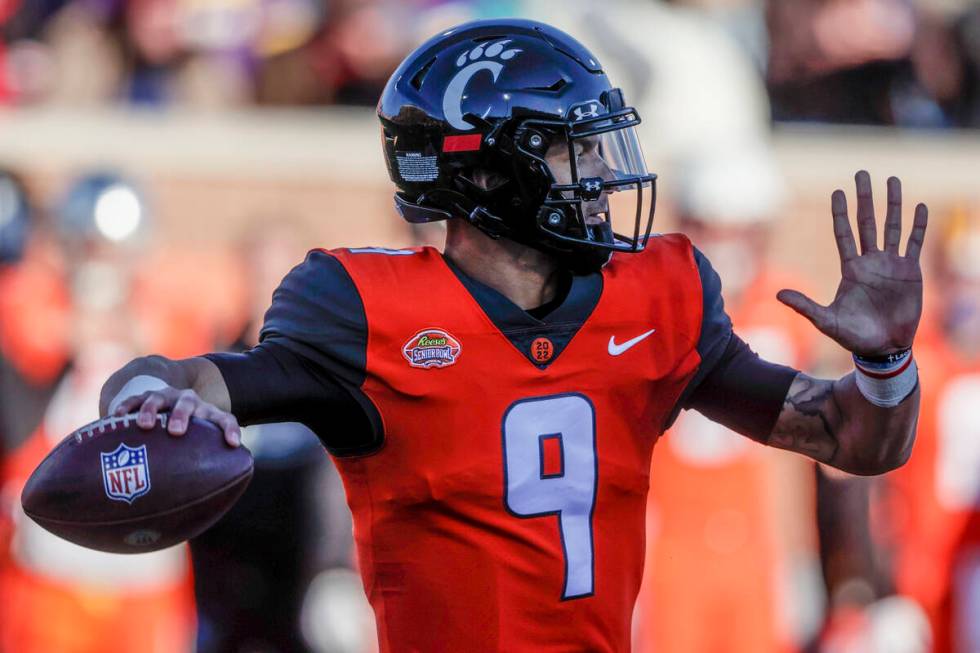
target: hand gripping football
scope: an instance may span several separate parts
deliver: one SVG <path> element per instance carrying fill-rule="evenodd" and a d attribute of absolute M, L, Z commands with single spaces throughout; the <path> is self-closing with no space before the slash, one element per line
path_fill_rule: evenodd
<path fill-rule="evenodd" d="M 102 419 L 78 429 L 56 446 L 32 473 L 21 496 L 24 512 L 45 529 L 65 539 L 88 548 L 115 553 L 141 553 L 163 549 L 200 534 L 216 522 L 241 496 L 253 475 L 253 459 L 246 447 L 232 448 L 225 443 L 221 429 L 210 422 L 192 417 L 183 437 L 170 436 L 165 429 L 169 415 L 162 412 L 151 430 L 141 429 L 136 423 L 136 414 Z"/>

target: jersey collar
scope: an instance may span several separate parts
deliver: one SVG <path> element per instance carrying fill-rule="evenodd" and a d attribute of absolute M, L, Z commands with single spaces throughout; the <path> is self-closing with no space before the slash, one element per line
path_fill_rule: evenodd
<path fill-rule="evenodd" d="M 533 364 L 543 370 L 555 361 L 592 313 L 601 296 L 604 281 L 600 272 L 573 276 L 567 295 L 561 303 L 545 317 L 539 319 L 522 309 L 497 290 L 467 275 L 444 254 L 442 259 L 496 327 L 512 344 L 523 355 Z M 551 357 L 545 362 L 536 359 L 533 345 L 538 338 L 544 338 L 550 341 L 552 349 Z"/>

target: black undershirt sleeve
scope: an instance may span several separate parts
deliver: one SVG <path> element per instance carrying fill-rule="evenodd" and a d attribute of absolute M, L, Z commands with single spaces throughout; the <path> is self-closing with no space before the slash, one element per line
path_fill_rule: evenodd
<path fill-rule="evenodd" d="M 314 431 L 329 451 L 336 456 L 363 455 L 378 449 L 383 441 L 383 429 L 380 414 L 361 388 L 366 378 L 367 323 L 365 310 L 356 285 L 338 259 L 323 250 L 312 250 L 304 261 L 289 272 L 275 291 L 260 334 L 260 345 L 242 354 L 212 354 L 207 357 L 219 367 L 229 389 L 233 412 L 242 424 L 268 422 L 299 421 Z"/>
<path fill-rule="evenodd" d="M 709 418 L 739 433 L 759 442 L 766 443 L 780 413 L 788 390 L 798 372 L 792 368 L 762 360 L 738 335 L 732 334 L 723 355 L 690 396 L 683 407 L 697 410 Z"/>
<path fill-rule="evenodd" d="M 242 425 L 293 421 L 302 423 L 312 430 L 331 453 L 342 455 L 360 451 L 375 441 L 375 428 L 364 409 L 341 381 L 276 338 L 268 338 L 254 348 L 241 353 L 215 353 L 206 355 L 219 369 L 226 383 L 232 403 L 232 412 Z"/>
<path fill-rule="evenodd" d="M 788 389 L 797 373 L 794 369 L 762 360 L 733 332 L 731 321 L 725 310 L 721 289 L 721 280 L 704 255 L 695 248 L 694 253 L 702 288 L 702 326 L 697 348 L 701 361 L 699 368 L 683 392 L 667 422 L 668 426 L 673 423 L 681 409 L 695 409 L 711 419 L 739 433 L 759 442 L 766 443 L 780 412 Z"/>

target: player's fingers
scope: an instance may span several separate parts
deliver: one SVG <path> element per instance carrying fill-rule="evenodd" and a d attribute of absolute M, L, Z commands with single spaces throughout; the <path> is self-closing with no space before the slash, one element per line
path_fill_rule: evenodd
<path fill-rule="evenodd" d="M 906 248 L 905 256 L 918 261 L 923 244 L 928 223 L 928 210 L 925 204 L 920 203 L 916 207 L 913 224 Z"/>
<path fill-rule="evenodd" d="M 114 409 L 113 414 L 115 416 L 122 416 L 135 411 L 143 404 L 150 392 L 145 392 L 140 394 L 131 396 L 121 401 L 118 406 Z"/>
<path fill-rule="evenodd" d="M 830 311 L 827 307 L 821 306 L 799 291 L 784 289 L 777 292 L 777 299 L 808 319 L 823 333 L 830 335 L 832 323 Z"/>
<path fill-rule="evenodd" d="M 232 447 L 239 447 L 241 444 L 241 430 L 236 418 L 232 415 L 228 413 L 223 413 L 217 423 L 223 430 L 226 443 Z"/>
<path fill-rule="evenodd" d="M 857 256 L 857 250 L 846 207 L 846 198 L 842 191 L 836 191 L 832 197 L 833 226 L 837 247 L 842 265 Z M 836 198 L 839 192 L 841 199 Z"/>
<path fill-rule="evenodd" d="M 137 417 L 137 423 L 141 428 L 148 429 L 153 428 L 160 410 L 166 403 L 166 397 L 160 392 L 154 391 L 148 393 L 139 410 Z"/>
<path fill-rule="evenodd" d="M 241 443 L 241 429 L 236 418 L 233 414 L 225 412 L 207 403 L 207 411 L 199 416 L 216 424 L 222 429 L 226 443 L 232 447 L 238 447 Z"/>
<path fill-rule="evenodd" d="M 867 171 L 861 170 L 855 176 L 855 182 L 857 194 L 857 222 L 862 254 L 877 249 L 877 230 L 875 220 L 872 189 L 869 175 Z M 843 210 L 846 214 L 846 200 L 841 192 L 841 199 L 844 203 Z"/>
<path fill-rule="evenodd" d="M 168 422 L 168 432 L 172 435 L 179 436 L 185 433 L 190 416 L 195 413 L 199 406 L 202 402 L 194 391 L 189 389 L 181 391 L 176 402 L 171 410 Z"/>
<path fill-rule="evenodd" d="M 884 250 L 898 255 L 901 233 L 901 220 L 902 198 L 901 181 L 896 177 L 889 177 L 887 184 L 888 205 L 886 214 L 884 240 Z"/>

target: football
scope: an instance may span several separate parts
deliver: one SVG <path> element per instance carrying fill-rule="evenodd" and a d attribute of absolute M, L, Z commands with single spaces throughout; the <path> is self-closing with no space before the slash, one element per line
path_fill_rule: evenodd
<path fill-rule="evenodd" d="M 102 419 L 78 429 L 58 444 L 36 468 L 23 490 L 21 500 L 25 514 L 51 533 L 87 548 L 116 553 L 142 553 L 162 549 L 194 537 L 213 525 L 241 496 L 253 475 L 252 455 L 245 447 L 233 448 L 225 443 L 221 429 L 211 422 L 192 417 L 183 437 L 170 436 L 165 429 L 169 415 L 162 412 L 151 430 L 144 430 L 136 424 L 136 414 Z"/>

